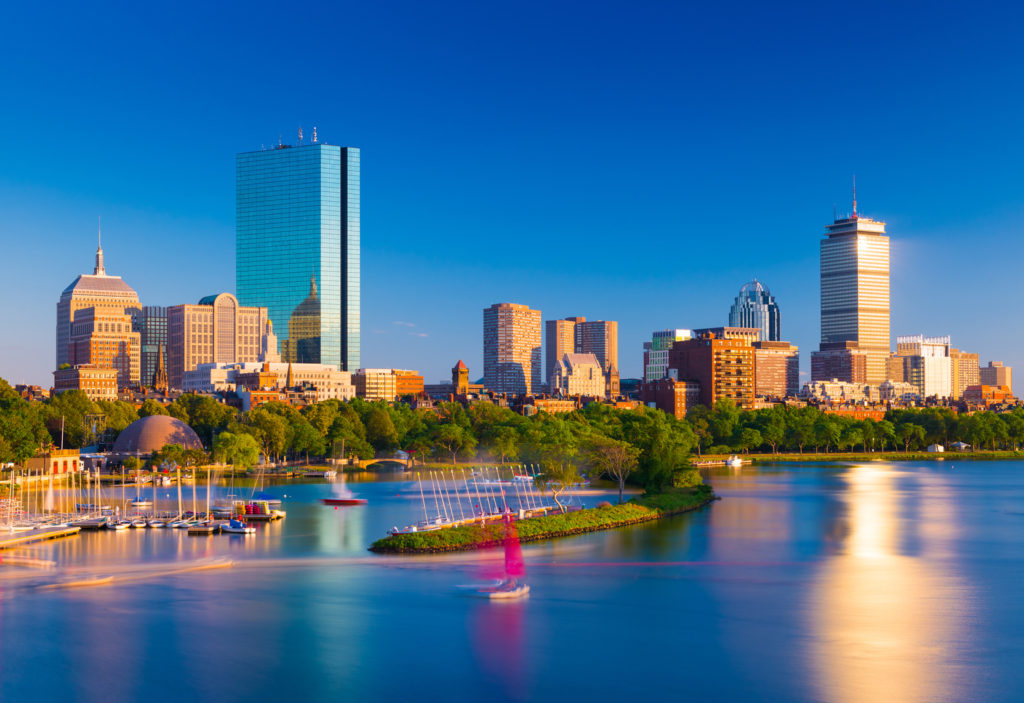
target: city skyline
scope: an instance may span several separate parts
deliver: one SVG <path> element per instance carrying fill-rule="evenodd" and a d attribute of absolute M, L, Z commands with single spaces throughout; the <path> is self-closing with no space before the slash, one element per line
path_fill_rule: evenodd
<path fill-rule="evenodd" d="M 440 33 L 427 42 L 417 22 L 402 23 L 381 47 L 361 38 L 312 53 L 294 38 L 262 54 L 240 36 L 264 36 L 259 22 L 217 10 L 208 25 L 252 64 L 223 89 L 224 63 L 203 43 L 198 53 L 178 51 L 195 30 L 181 19 L 165 22 L 166 37 L 146 47 L 131 41 L 131 65 L 120 58 L 141 16 L 110 27 L 98 16 L 58 13 L 47 28 L 67 54 L 44 55 L 30 32 L 11 38 L 12 69 L 3 79 L 12 104 L 46 106 L 5 111 L 0 122 L 12 134 L 31 128 L 60 138 L 14 140 L 0 170 L 1 226 L 12 260 L 37 263 L 32 276 L 1 281 L 2 310 L 3 329 L 16 331 L 0 343 L 0 376 L 49 386 L 52 371 L 40 345 L 51 335 L 53 295 L 82 270 L 94 247 L 95 216 L 103 214 L 108 268 L 126 276 L 146 306 L 192 303 L 212 291 L 231 291 L 234 241 L 233 154 L 296 140 L 299 125 L 335 143 L 358 144 L 366 153 L 364 206 L 372 234 L 362 241 L 363 365 L 419 369 L 430 383 L 447 377 L 454 358 L 483 369 L 477 342 L 478 310 L 494 300 L 521 300 L 555 318 L 590 309 L 619 322 L 621 376 L 641 377 L 642 345 L 653 330 L 725 324 L 723 308 L 752 275 L 767 282 L 786 313 L 785 338 L 802 348 L 804 379 L 818 341 L 817 239 L 834 206 L 847 209 L 850 178 L 857 173 L 862 211 L 887 222 L 892 239 L 892 335 L 924 328 L 948 331 L 957 346 L 1016 367 L 1024 363 L 1024 331 L 997 325 L 987 301 L 1013 298 L 1009 276 L 975 277 L 976 265 L 1024 256 L 1017 233 L 1024 224 L 1015 177 L 1006 174 L 1024 150 L 1013 123 L 1014 103 L 1003 87 L 1013 67 L 1001 60 L 999 35 L 1014 22 L 981 22 L 940 7 L 926 18 L 928 41 L 917 17 L 897 13 L 888 24 L 898 41 L 880 38 L 866 17 L 844 18 L 878 50 L 858 58 L 827 52 L 820 64 L 804 66 L 803 57 L 819 49 L 819 31 L 837 18 L 830 9 L 780 11 L 765 34 L 761 21 L 739 21 L 718 8 L 701 8 L 686 16 L 688 43 L 676 40 L 681 13 L 642 8 L 596 10 L 593 19 L 565 9 L 552 9 L 545 27 L 489 8 L 478 19 L 490 30 L 475 38 L 431 20 Z M 355 101 L 318 91 L 315 66 L 359 66 L 349 75 Z M 816 110 L 852 91 L 868 91 L 886 107 L 884 121 L 867 101 L 820 121 Z M 608 183 L 604 141 L 629 141 L 622 164 L 633 176 L 625 186 Z M 573 268 L 543 253 L 543 247 L 564 237 L 587 238 Z M 725 24 L 749 53 L 736 55 L 701 38 L 700 29 Z M 983 30 L 993 39 L 968 51 L 939 49 L 935 39 Z M 966 281 L 953 296 L 934 296 L 935 274 L 944 270 Z M 509 65 L 500 57 L 524 39 L 538 48 L 525 66 Z M 936 96 L 970 90 L 972 98 L 937 111 L 920 109 Z M 95 78 L 86 91 L 64 65 L 69 55 Z M 737 107 L 756 94 L 771 116 L 755 118 Z M 393 19 L 368 8 L 355 25 L 375 28 Z M 504 89 L 479 91 L 479 78 L 499 71 Z M 20 7 L 11 20 L 38 27 L 37 9 Z M 629 27 L 608 55 L 605 27 Z M 655 266 L 664 251 L 684 253 L 676 266 Z M 428 278 L 411 296 L 401 276 Z M 691 77 L 677 70 L 699 60 L 707 70 Z M 968 107 L 979 102 L 1001 107 L 982 116 Z M 171 51 L 186 63 L 170 70 L 162 61 Z M 964 251 L 969 255 L 955 272 L 950 253 Z M 476 68 L 467 79 L 460 69 L 471 54 Z M 450 286 L 428 279 L 441 272 L 458 283 Z M 539 161 L 527 166 L 518 154 L 527 148 Z M 287 101 L 266 87 L 289 85 Z M 137 87 L 130 95 L 118 92 L 125 79 Z M 582 70 L 566 54 L 587 58 Z M 550 32 L 573 29 L 558 41 Z"/>

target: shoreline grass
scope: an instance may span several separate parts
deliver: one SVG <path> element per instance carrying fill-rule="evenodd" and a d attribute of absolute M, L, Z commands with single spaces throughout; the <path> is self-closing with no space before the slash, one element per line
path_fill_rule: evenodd
<path fill-rule="evenodd" d="M 674 489 L 661 493 L 636 497 L 625 503 L 519 520 L 516 524 L 519 540 L 523 543 L 569 536 L 638 524 L 698 509 L 717 499 L 710 485 L 703 484 L 694 488 Z M 501 546 L 504 542 L 504 526 L 500 521 L 483 525 L 470 525 L 430 531 L 387 536 L 376 541 L 368 549 L 373 552 L 392 554 L 427 554 L 484 549 Z"/>
<path fill-rule="evenodd" d="M 883 451 L 875 452 L 806 452 L 802 454 L 791 452 L 772 454 L 746 454 L 738 455 L 745 461 L 749 460 L 754 463 L 795 462 L 879 461 L 938 461 L 951 459 L 960 460 L 993 460 L 1024 459 L 1024 451 L 1002 450 L 981 450 L 964 452 L 924 452 L 920 451 L 902 452 Z M 725 460 L 728 455 L 706 455 L 700 456 L 700 460 Z"/>

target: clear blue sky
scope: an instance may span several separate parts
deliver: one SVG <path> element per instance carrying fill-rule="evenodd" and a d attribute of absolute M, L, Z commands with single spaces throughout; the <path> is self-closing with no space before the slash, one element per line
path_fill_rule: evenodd
<path fill-rule="evenodd" d="M 0 160 L 0 241 L 6 266 L 0 284 L 0 375 L 13 382 L 53 383 L 55 302 L 75 275 L 92 270 L 97 214 L 102 214 L 107 271 L 124 276 L 148 305 L 191 302 L 206 294 L 234 288 L 234 155 L 318 128 L 322 141 L 362 147 L 363 364 L 419 368 L 434 383 L 461 357 L 481 376 L 481 309 L 498 300 L 527 303 L 552 318 L 574 315 L 619 320 L 622 376 L 641 374 L 641 342 L 656 328 L 722 325 L 737 289 L 754 275 L 768 284 L 782 308 L 783 335 L 800 346 L 804 369 L 818 342 L 818 242 L 834 208 L 849 210 L 851 174 L 857 174 L 859 211 L 887 222 L 892 239 L 893 334 L 952 334 L 954 345 L 1020 366 L 1024 360 L 1017 277 L 1022 256 L 1022 66 L 1019 6 L 951 3 L 878 4 L 632 3 L 247 3 L 230 10 L 207 4 L 6 4 L 0 56 L 0 129 L 7 139 Z"/>

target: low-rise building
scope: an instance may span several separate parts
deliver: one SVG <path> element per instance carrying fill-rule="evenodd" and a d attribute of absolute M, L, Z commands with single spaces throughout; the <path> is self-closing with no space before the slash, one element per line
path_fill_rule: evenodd
<path fill-rule="evenodd" d="M 655 407 L 680 419 L 685 417 L 689 409 L 700 404 L 700 385 L 698 381 L 678 380 L 671 378 L 664 378 L 642 383 L 640 387 L 640 400 L 650 407 Z"/>
<path fill-rule="evenodd" d="M 802 395 L 806 398 L 819 402 L 833 404 L 868 403 L 876 403 L 881 401 L 880 386 L 863 383 L 852 383 L 835 379 L 826 381 L 820 380 L 805 384 Z"/>
<path fill-rule="evenodd" d="M 119 370 L 111 367 L 102 367 L 87 365 L 79 365 L 59 369 L 54 372 L 54 393 L 60 393 L 71 390 L 82 390 L 90 400 L 99 400 L 114 401 L 118 399 L 119 376 Z"/>
<path fill-rule="evenodd" d="M 963 396 L 963 400 L 970 406 L 980 406 L 987 407 L 995 405 L 1011 404 L 1015 402 L 1011 389 L 1007 386 L 996 386 L 983 384 L 966 387 Z"/>
<path fill-rule="evenodd" d="M 278 389 L 309 386 L 315 390 L 319 400 L 336 399 L 346 401 L 356 396 L 350 373 L 328 364 L 268 362 L 248 362 L 246 363 L 220 364 L 215 363 L 201 364 L 195 369 L 184 374 L 183 389 L 188 392 L 219 393 L 236 391 L 239 386 L 253 390 L 264 389 Z M 270 383 L 273 376 L 277 382 Z"/>
<path fill-rule="evenodd" d="M 382 400 L 392 402 L 406 395 L 417 395 L 424 392 L 423 376 L 414 371 L 389 368 L 364 368 L 357 371 L 352 377 L 357 397 L 370 401 Z"/>

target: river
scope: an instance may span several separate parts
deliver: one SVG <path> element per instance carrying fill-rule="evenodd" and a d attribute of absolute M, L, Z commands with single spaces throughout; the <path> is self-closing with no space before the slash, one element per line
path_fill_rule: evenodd
<path fill-rule="evenodd" d="M 423 514 L 413 483 L 377 479 L 351 485 L 370 505 L 333 510 L 316 502 L 331 491 L 327 483 L 283 484 L 268 490 L 284 497 L 288 518 L 249 536 L 192 537 L 173 529 L 88 533 L 15 552 L 57 562 L 51 571 L 0 565 L 0 700 L 182 701 L 200 692 L 199 700 L 329 700 L 476 701 L 680 699 L 868 702 L 887 701 L 1016 701 L 1024 696 L 1024 613 L 1019 596 L 1024 579 L 1024 462 L 948 462 L 788 465 L 715 470 L 709 479 L 723 499 L 702 510 L 655 523 L 523 547 L 532 594 L 522 602 L 500 603 L 466 597 L 456 586 L 478 580 L 484 570 L 477 555 L 399 558 L 369 554 L 365 547 L 393 525 L 406 525 Z M 41 590 L 46 583 L 112 575 L 111 585 L 74 589 Z M 192 573 L 181 568 L 228 557 L 233 567 Z"/>

